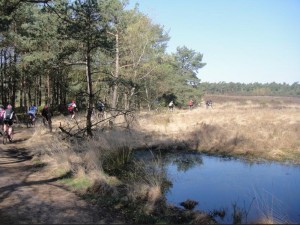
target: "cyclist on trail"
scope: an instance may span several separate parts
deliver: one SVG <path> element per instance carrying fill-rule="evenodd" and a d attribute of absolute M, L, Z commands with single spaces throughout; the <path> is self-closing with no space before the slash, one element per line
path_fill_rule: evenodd
<path fill-rule="evenodd" d="M 172 111 L 174 110 L 174 104 L 173 100 L 169 103 L 168 107 L 169 105 L 169 110 Z"/>
<path fill-rule="evenodd" d="M 100 112 L 104 112 L 105 106 L 103 102 L 102 101 L 98 101 L 96 106 L 98 111 Z"/>
<path fill-rule="evenodd" d="M 42 110 L 41 114 L 42 114 L 44 125 L 47 120 L 48 123 L 50 119 L 51 121 L 52 114 L 50 110 L 48 105 L 45 105 L 43 109 Z"/>
<path fill-rule="evenodd" d="M 4 116 L 5 110 L 3 105 L 0 105 L 0 135 L 2 135 L 3 126 Z"/>
<path fill-rule="evenodd" d="M 190 111 L 193 107 L 194 103 L 192 99 L 191 98 L 189 102 L 188 103 Z"/>
<path fill-rule="evenodd" d="M 75 101 L 76 100 L 71 100 L 73 101 L 69 104 L 68 105 L 68 111 L 71 116 L 71 119 L 74 119 L 75 117 L 75 110 L 78 111 Z"/>
<path fill-rule="evenodd" d="M 101 117 L 105 116 L 105 105 L 102 101 L 98 101 L 96 104 L 96 107 L 94 111 L 93 112 L 96 116 L 98 118 L 103 118 Z"/>
<path fill-rule="evenodd" d="M 9 104 L 8 104 L 4 114 L 4 126 L 3 130 L 8 132 L 8 137 L 10 142 L 12 142 L 13 134 L 13 121 L 15 117 L 16 119 L 16 116 L 13 110 L 11 105 Z"/>
<path fill-rule="evenodd" d="M 49 124 L 48 125 L 51 133 L 52 131 L 52 120 L 51 122 L 52 112 L 50 110 L 48 105 L 46 104 L 42 110 L 41 115 L 42 113 L 43 120 L 43 124 L 45 125 Z"/>
<path fill-rule="evenodd" d="M 28 112 L 28 114 L 32 119 L 33 124 L 36 118 L 37 106 L 36 108 L 35 104 L 34 104 L 30 106 Z"/>

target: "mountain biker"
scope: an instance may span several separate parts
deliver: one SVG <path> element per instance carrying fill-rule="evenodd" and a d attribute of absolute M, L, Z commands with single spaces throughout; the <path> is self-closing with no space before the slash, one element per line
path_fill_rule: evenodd
<path fill-rule="evenodd" d="M 5 110 L 3 105 L 0 105 L 0 135 L 2 135 L 3 125 L 4 116 Z"/>
<path fill-rule="evenodd" d="M 28 112 L 28 114 L 32 119 L 33 124 L 36 118 L 37 106 L 36 108 L 35 104 L 34 104 L 30 106 Z"/>
<path fill-rule="evenodd" d="M 45 123 L 45 119 L 48 123 L 49 120 L 51 120 L 52 114 L 50 111 L 48 104 L 47 106 L 46 104 L 42 110 L 41 114 L 42 114 L 44 125 Z"/>
<path fill-rule="evenodd" d="M 12 142 L 13 132 L 13 121 L 15 117 L 16 119 L 16 116 L 13 110 L 11 105 L 9 104 L 8 104 L 5 111 L 4 116 L 4 126 L 3 130 L 8 132 L 8 137 L 10 142 Z"/>
<path fill-rule="evenodd" d="M 190 111 L 193 107 L 194 103 L 192 99 L 190 99 L 189 103 L 188 103 Z"/>
<path fill-rule="evenodd" d="M 71 116 L 71 119 L 74 119 L 75 117 L 75 110 L 78 111 L 75 101 L 76 100 L 71 100 L 73 101 L 69 104 L 68 105 L 68 111 Z"/>
<path fill-rule="evenodd" d="M 103 112 L 105 108 L 105 106 L 103 102 L 102 101 L 98 101 L 96 107 L 99 112 Z"/>
<path fill-rule="evenodd" d="M 206 108 L 207 108 L 211 107 L 212 109 L 213 102 L 212 104 L 212 100 L 208 100 L 204 103 L 206 104 Z"/>
<path fill-rule="evenodd" d="M 105 116 L 105 111 L 104 111 L 105 109 L 105 105 L 102 101 L 98 101 L 96 104 L 95 110 L 93 112 L 96 116 L 98 118 L 103 118 L 104 114 Z"/>
<path fill-rule="evenodd" d="M 169 105 L 169 110 L 172 111 L 173 111 L 174 107 L 174 105 L 173 100 L 169 103 L 168 107 Z"/>
<path fill-rule="evenodd" d="M 51 133 L 52 129 L 52 120 L 51 122 L 52 112 L 50 110 L 48 105 L 46 104 L 42 110 L 41 115 L 42 113 L 43 121 L 44 125 L 46 125 L 46 120 L 47 122 L 48 126 L 49 124 L 50 131 Z"/>

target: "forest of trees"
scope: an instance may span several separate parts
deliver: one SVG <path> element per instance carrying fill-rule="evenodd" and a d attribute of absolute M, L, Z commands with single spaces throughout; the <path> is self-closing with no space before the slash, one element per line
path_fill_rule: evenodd
<path fill-rule="evenodd" d="M 281 84 L 282 83 L 274 83 L 276 82 L 262 84 L 257 82 L 255 83 L 243 84 L 245 83 L 234 83 L 232 82 L 228 83 L 224 82 L 214 83 L 203 82 L 200 84 L 203 93 L 209 94 L 224 95 L 245 95 L 268 96 L 296 96 L 300 97 L 300 83 L 296 82 L 290 85 L 285 83 Z"/>
<path fill-rule="evenodd" d="M 97 100 L 102 100 L 111 111 L 128 110 L 153 109 L 159 105 L 166 106 L 169 101 L 173 100 L 176 105 L 185 105 L 190 97 L 198 101 L 205 93 L 216 94 L 232 93 L 245 94 L 271 94 L 300 95 L 298 82 L 292 85 L 274 83 L 265 85 L 255 83 L 250 85 L 229 83 L 220 83 L 216 84 L 202 83 L 197 76 L 198 70 L 207 65 L 203 61 L 203 55 L 185 46 L 178 46 L 175 53 L 167 54 L 166 50 L 170 37 L 161 25 L 154 24 L 149 17 L 140 12 L 137 5 L 134 9 L 127 9 L 128 1 L 122 0 L 0 0 L 0 90 L 1 96 L 0 103 L 5 104 L 9 103 L 21 112 L 25 112 L 28 106 L 32 103 L 38 105 L 49 104 L 53 109 L 62 110 L 66 108 L 67 103 L 73 99 L 77 101 L 79 108 L 86 110 L 87 114 L 87 127 L 91 127 L 90 120 L 93 106 Z"/>
<path fill-rule="evenodd" d="M 98 100 L 102 100 L 112 110 L 124 110 L 151 109 L 159 103 L 166 104 L 171 99 L 181 105 L 189 98 L 200 98 L 202 93 L 197 85 L 192 86 L 187 84 L 186 80 L 194 80 L 199 83 L 196 72 L 206 64 L 202 62 L 203 55 L 185 47 L 178 47 L 176 53 L 166 54 L 167 43 L 170 38 L 161 25 L 154 24 L 149 17 L 140 12 L 137 5 L 134 9 L 125 9 L 129 1 L 115 0 L 76 0 L 72 1 L 64 0 L 0 0 L 0 82 L 1 104 L 9 103 L 21 111 L 25 111 L 29 104 L 33 103 L 37 105 L 50 104 L 52 108 L 63 109 L 71 99 L 75 99 L 79 104 L 79 108 L 86 109 L 88 122 L 91 115 L 93 104 Z"/>

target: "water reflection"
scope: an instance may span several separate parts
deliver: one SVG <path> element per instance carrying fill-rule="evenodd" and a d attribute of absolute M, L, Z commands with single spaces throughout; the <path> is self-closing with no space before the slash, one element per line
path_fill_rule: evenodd
<path fill-rule="evenodd" d="M 203 155 L 195 153 L 159 153 L 154 157 L 159 157 L 163 163 L 163 167 L 171 184 L 166 187 L 165 194 L 168 202 L 180 207 L 180 203 L 188 199 L 192 199 L 199 202 L 196 208 L 212 214 L 217 210 L 226 210 L 226 215 L 223 219 L 219 218 L 218 222 L 223 223 L 233 223 L 233 214 L 239 212 L 243 215 L 243 223 L 249 223 L 261 217 L 266 218 L 271 218 L 274 222 L 285 223 L 300 223 L 300 197 L 299 193 L 300 187 L 300 166 L 293 166 L 283 165 L 276 163 L 261 163 L 263 162 L 251 163 L 233 158 L 225 158 Z M 134 154 L 135 159 L 144 160 L 150 165 L 151 160 L 154 156 L 150 151 L 141 151 Z"/>

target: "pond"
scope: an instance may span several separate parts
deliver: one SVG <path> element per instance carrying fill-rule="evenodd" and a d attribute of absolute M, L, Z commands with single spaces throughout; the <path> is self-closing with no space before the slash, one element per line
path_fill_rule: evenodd
<path fill-rule="evenodd" d="M 250 163 L 239 159 L 218 157 L 195 153 L 170 153 L 155 155 L 151 152 L 147 151 L 139 151 L 134 154 L 135 160 L 143 160 L 149 164 L 151 158 L 159 158 L 171 184 L 165 192 L 166 199 L 171 204 L 181 207 L 180 203 L 190 199 L 199 202 L 195 209 L 211 213 L 217 210 L 221 210 L 225 211 L 225 217 L 214 217 L 218 222 L 227 224 L 233 222 L 233 213 L 238 211 L 242 213 L 243 223 L 249 223 L 259 218 L 271 218 L 280 223 L 300 223 L 300 166 L 287 165 L 276 163 L 264 162 Z M 153 166 L 158 165 L 155 162 Z"/>

